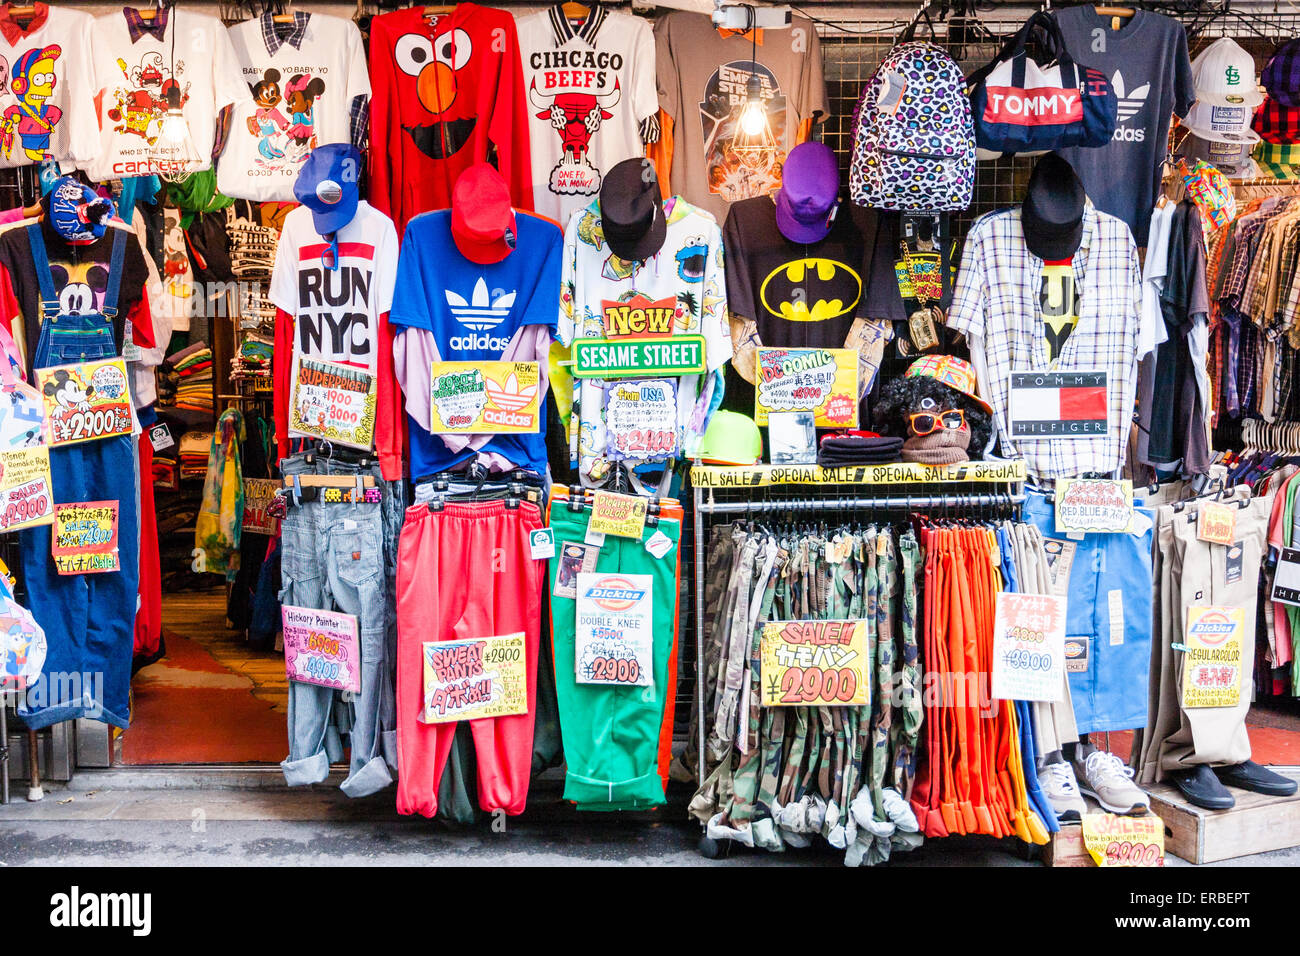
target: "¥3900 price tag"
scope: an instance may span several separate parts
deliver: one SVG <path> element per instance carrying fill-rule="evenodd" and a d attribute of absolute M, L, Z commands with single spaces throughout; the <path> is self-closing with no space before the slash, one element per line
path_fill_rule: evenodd
<path fill-rule="evenodd" d="M 1099 867 L 1159 867 L 1164 865 L 1164 825 L 1162 820 L 1153 814 L 1138 817 L 1122 816 L 1101 812 L 1085 814 L 1082 825 L 1085 848 Z"/>

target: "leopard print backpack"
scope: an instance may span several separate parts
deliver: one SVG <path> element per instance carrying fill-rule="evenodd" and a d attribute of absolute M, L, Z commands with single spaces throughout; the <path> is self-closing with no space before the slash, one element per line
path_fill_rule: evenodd
<path fill-rule="evenodd" d="M 854 112 L 852 157 L 850 167 L 850 197 L 855 204 L 876 209 L 921 212 L 952 212 L 966 209 L 971 203 L 976 159 L 975 129 L 964 77 L 958 65 L 939 46 L 925 41 L 905 42 L 893 48 L 864 88 Z"/>

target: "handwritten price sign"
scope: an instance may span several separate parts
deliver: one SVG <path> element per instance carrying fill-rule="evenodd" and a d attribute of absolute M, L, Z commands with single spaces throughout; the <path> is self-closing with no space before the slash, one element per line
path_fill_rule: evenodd
<path fill-rule="evenodd" d="M 1164 865 L 1164 824 L 1160 818 L 1152 814 L 1140 817 L 1120 816 L 1102 812 L 1085 814 L 1083 821 L 1083 839 L 1086 850 L 1099 867 L 1160 867 Z"/>
<path fill-rule="evenodd" d="M 123 358 L 43 368 L 36 371 L 36 383 L 44 404 L 47 443 L 51 445 L 66 445 L 121 435 L 131 435 L 133 420 L 126 368 Z"/>
<path fill-rule="evenodd" d="M 869 706 L 870 693 L 867 622 L 859 620 L 836 621 L 778 621 L 765 624 L 761 635 L 760 654 L 761 706 Z"/>
<path fill-rule="evenodd" d="M 48 447 L 39 446 L 0 452 L 0 532 L 53 523 L 54 519 Z"/>

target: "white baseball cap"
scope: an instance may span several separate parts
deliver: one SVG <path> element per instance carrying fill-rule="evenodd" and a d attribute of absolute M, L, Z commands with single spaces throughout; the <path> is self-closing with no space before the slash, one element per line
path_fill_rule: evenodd
<path fill-rule="evenodd" d="M 1182 122 L 1194 135 L 1207 140 L 1242 145 L 1253 145 L 1261 138 L 1251 127 L 1254 109 L 1243 105 L 1215 105 L 1198 99 Z"/>
<path fill-rule="evenodd" d="M 1258 88 L 1253 57 L 1231 38 L 1223 37 L 1216 40 L 1198 55 L 1192 64 L 1192 69 L 1197 101 L 1212 105 L 1256 107 L 1263 101 L 1263 94 Z"/>

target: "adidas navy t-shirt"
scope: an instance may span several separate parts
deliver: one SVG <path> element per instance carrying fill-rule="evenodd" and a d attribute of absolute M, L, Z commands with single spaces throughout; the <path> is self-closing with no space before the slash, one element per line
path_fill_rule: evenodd
<path fill-rule="evenodd" d="M 410 327 L 430 331 L 443 361 L 501 360 L 517 331 L 528 325 L 544 325 L 555 335 L 558 315 L 563 235 L 555 223 L 526 213 L 516 213 L 517 246 L 503 261 L 482 266 L 465 258 L 453 243 L 449 209 L 419 215 L 409 222 L 403 238 L 390 319 L 396 333 Z M 408 413 L 412 479 L 416 479 L 453 468 L 478 453 L 469 448 L 453 453 L 439 435 L 431 435 Z M 479 452 L 496 452 L 519 466 L 546 474 L 545 433 L 533 434 L 506 434 L 494 436 Z M 426 376 L 424 396 L 407 389 L 407 403 L 428 400 Z"/>

